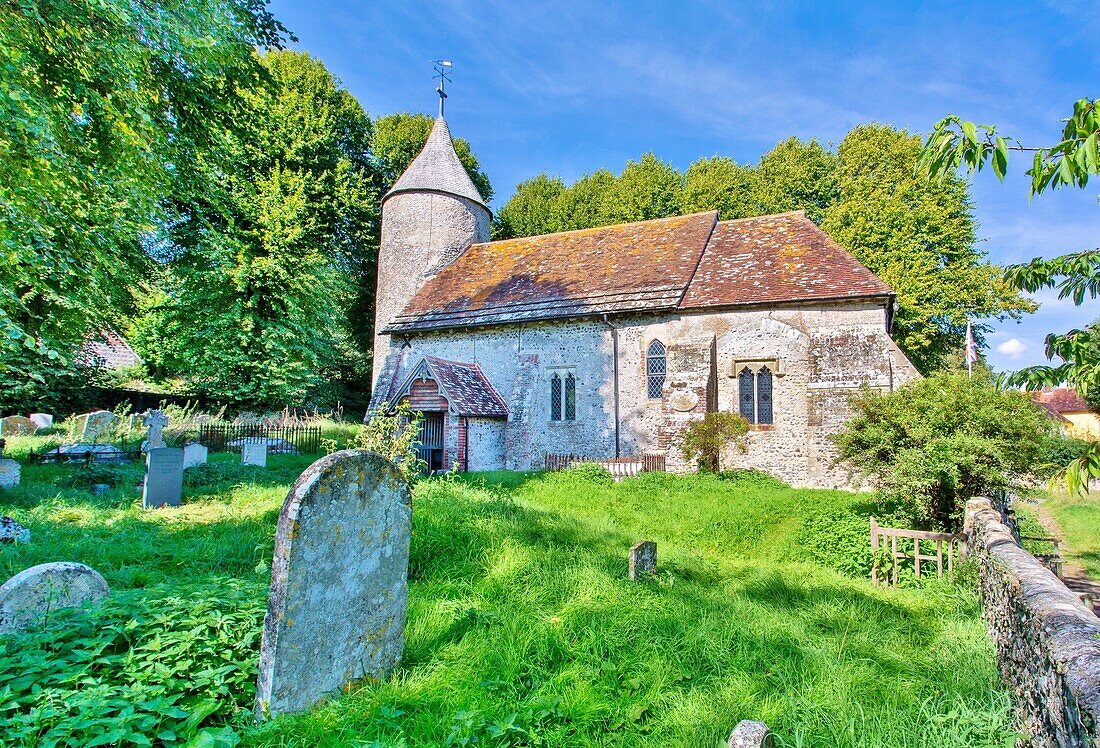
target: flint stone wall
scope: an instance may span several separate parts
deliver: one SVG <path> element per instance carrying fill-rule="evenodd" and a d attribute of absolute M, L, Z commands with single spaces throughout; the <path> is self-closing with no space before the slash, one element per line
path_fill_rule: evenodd
<path fill-rule="evenodd" d="M 411 513 L 411 499 L 408 487 L 393 464 L 378 454 L 362 450 L 348 450 L 325 456 L 306 469 L 289 492 L 278 519 L 269 601 L 261 647 L 256 710 L 259 718 L 280 713 L 301 711 L 358 679 L 383 677 L 398 664 L 402 651 L 406 612 Z"/>
<path fill-rule="evenodd" d="M 989 499 L 974 499 L 967 504 L 966 529 L 969 535 L 968 552 L 980 564 L 980 589 L 984 616 L 996 648 L 1002 679 L 1015 696 L 1019 726 L 1031 737 L 1032 748 L 1063 748 L 1071 746 L 1100 746 L 1100 621 L 1055 575 L 1016 542 Z"/>

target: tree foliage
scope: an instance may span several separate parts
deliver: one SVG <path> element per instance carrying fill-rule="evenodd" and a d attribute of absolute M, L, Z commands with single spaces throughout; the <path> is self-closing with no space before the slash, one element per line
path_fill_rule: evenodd
<path fill-rule="evenodd" d="M 405 170 L 423 148 L 431 131 L 434 121 L 430 116 L 423 114 L 397 113 L 378 118 L 374 123 L 373 151 L 384 184 L 387 190 Z M 482 170 L 479 162 L 468 141 L 462 138 L 453 138 L 456 153 L 483 200 L 487 202 L 492 198 L 493 190 L 489 178 Z"/>
<path fill-rule="evenodd" d="M 856 415 L 836 438 L 839 459 L 875 482 L 885 512 L 899 511 L 903 519 L 919 526 L 952 531 L 959 529 L 966 500 L 1012 485 L 1017 478 L 1040 472 L 1056 439 L 1052 422 L 1024 392 L 997 389 L 989 378 L 969 379 L 965 373 L 946 373 L 920 379 L 889 394 L 867 389 L 852 399 Z"/>
<path fill-rule="evenodd" d="M 497 237 L 523 236 L 715 209 L 723 220 L 802 209 L 899 293 L 895 320 L 894 336 L 916 365 L 926 372 L 943 366 L 951 351 L 962 346 L 967 320 L 1018 316 L 1035 308 L 1003 279 L 999 268 L 989 263 L 976 244 L 976 227 L 966 183 L 956 178 L 932 184 L 914 174 L 921 150 L 919 138 L 886 126 L 868 125 L 855 128 L 834 151 L 815 140 L 784 139 L 754 165 L 741 165 L 722 155 L 699 159 L 682 174 L 650 153 L 629 164 L 619 176 L 601 170 L 567 186 L 557 177 L 540 175 L 517 186 L 516 192 L 500 211 L 494 230 Z M 979 343 L 987 327 L 979 323 L 974 326 Z"/>
<path fill-rule="evenodd" d="M 686 460 L 698 459 L 700 469 L 709 472 L 719 471 L 721 451 L 731 444 L 736 444 L 744 450 L 743 439 L 749 428 L 748 421 L 738 414 L 722 411 L 707 413 L 702 420 L 693 422 L 684 429 L 682 435 L 681 451 Z"/>
<path fill-rule="evenodd" d="M 1064 120 L 1061 140 L 1051 146 L 1028 147 L 1015 138 L 1002 136 L 993 125 L 977 125 L 953 115 L 946 117 L 938 123 L 924 144 L 920 166 L 925 175 L 935 181 L 949 180 L 959 167 L 973 176 L 988 164 L 1002 182 L 1008 170 L 1010 152 L 1032 152 L 1031 166 L 1026 173 L 1031 177 L 1031 196 L 1062 187 L 1085 188 L 1091 176 L 1100 174 L 1100 115 L 1095 99 L 1084 98 L 1075 102 L 1070 116 Z M 1058 363 L 1024 368 L 1006 377 L 1006 384 L 1032 389 L 1069 384 L 1085 398 L 1095 401 L 1100 398 L 1100 328 L 1094 323 L 1081 329 L 1047 335 L 1045 345 L 1047 359 Z M 1005 271 L 1006 281 L 1013 287 L 1032 292 L 1045 288 L 1056 288 L 1060 299 L 1071 298 L 1076 306 L 1100 294 L 1100 249 L 1089 249 L 1047 259 L 1035 258 L 1028 263 L 1010 266 Z M 1071 491 L 1087 490 L 1089 478 L 1100 478 L 1100 446 L 1095 446 L 1068 465 L 1064 475 Z"/>
<path fill-rule="evenodd" d="M 40 387 L 64 374 L 86 333 L 114 321 L 131 305 L 127 278 L 140 276 L 148 268 L 140 237 L 162 217 L 165 196 L 184 199 L 205 189 L 204 169 L 196 169 L 196 153 L 208 151 L 235 129 L 240 92 L 259 85 L 263 76 L 252 49 L 281 46 L 288 34 L 259 0 L 219 0 L 127 2 L 117 0 L 3 0 L 0 7 L 0 200 L 0 371 L 16 387 Z M 29 391 L 5 393 L 10 397 L 34 397 Z"/>

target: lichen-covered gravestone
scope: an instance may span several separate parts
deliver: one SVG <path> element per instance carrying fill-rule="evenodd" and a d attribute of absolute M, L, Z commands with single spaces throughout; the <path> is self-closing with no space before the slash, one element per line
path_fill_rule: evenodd
<path fill-rule="evenodd" d="M 109 594 L 109 587 L 101 575 L 86 565 L 69 562 L 53 562 L 32 567 L 19 573 L 0 586 L 0 633 L 22 630 L 40 624 L 47 620 L 51 613 L 61 609 L 81 607 L 86 604 L 100 601 Z"/>
<path fill-rule="evenodd" d="M 411 514 L 411 500 L 408 486 L 392 463 L 376 453 L 350 449 L 323 457 L 303 472 L 286 498 L 278 520 L 269 602 L 263 630 L 256 704 L 257 717 L 301 711 L 358 679 L 384 677 L 398 664 L 402 651 L 407 602 L 407 580 Z"/>
<path fill-rule="evenodd" d="M 208 460 L 208 448 L 200 443 L 187 443 L 183 448 L 184 458 L 183 465 L 184 469 L 206 464 Z"/>
<path fill-rule="evenodd" d="M 32 420 L 23 416 L 10 416 L 0 419 L 0 436 L 8 437 L 11 436 L 18 436 L 33 435 L 36 431 L 38 427 Z"/>
<path fill-rule="evenodd" d="M 10 489 L 19 485 L 21 472 L 21 468 L 20 463 L 12 459 L 0 457 L 0 489 Z"/>
<path fill-rule="evenodd" d="M 80 439 L 84 441 L 94 441 L 110 432 L 118 423 L 120 419 L 114 413 L 100 410 L 77 417 L 82 423 Z"/>
<path fill-rule="evenodd" d="M 728 740 L 727 748 L 774 748 L 774 739 L 768 727 L 765 723 L 757 721 L 743 720 L 735 727 Z"/>
<path fill-rule="evenodd" d="M 4 516 L 0 518 L 0 544 L 7 543 L 24 544 L 30 542 L 30 530 L 17 522 L 12 517 Z"/>
<path fill-rule="evenodd" d="M 148 429 L 147 436 L 144 447 L 145 451 L 162 448 L 166 446 L 163 436 L 163 428 L 168 424 L 169 420 L 166 414 L 160 410 L 150 410 L 145 415 L 142 420 L 144 426 Z"/>
<path fill-rule="evenodd" d="M 628 564 L 628 571 L 629 579 L 633 581 L 649 578 L 656 573 L 657 548 L 656 543 L 652 541 L 640 541 L 631 547 Z"/>
<path fill-rule="evenodd" d="M 268 446 L 266 442 L 251 441 L 247 441 L 241 445 L 242 465 L 253 465 L 262 467 L 266 467 L 267 450 Z"/>
<path fill-rule="evenodd" d="M 38 428 L 45 429 L 52 428 L 54 424 L 54 417 L 52 414 L 40 413 L 30 413 L 29 418 Z"/>

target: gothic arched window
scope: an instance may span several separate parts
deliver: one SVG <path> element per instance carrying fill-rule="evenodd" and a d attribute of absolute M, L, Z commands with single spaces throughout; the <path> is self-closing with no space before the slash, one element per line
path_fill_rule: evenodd
<path fill-rule="evenodd" d="M 773 374 L 765 365 L 757 374 L 757 424 L 773 424 Z"/>
<path fill-rule="evenodd" d="M 576 421 L 576 381 L 573 373 L 568 373 L 565 378 L 564 385 L 564 421 Z"/>
<path fill-rule="evenodd" d="M 747 367 L 742 369 L 738 377 L 739 391 L 739 413 L 750 423 L 755 423 L 755 374 Z"/>
<path fill-rule="evenodd" d="M 648 346 L 646 359 L 647 395 L 649 399 L 661 399 L 667 369 L 666 364 L 666 352 L 664 344 L 658 340 L 653 340 Z"/>
<path fill-rule="evenodd" d="M 550 419 L 553 421 L 560 421 L 562 408 L 562 384 L 560 376 L 555 372 L 550 379 Z"/>

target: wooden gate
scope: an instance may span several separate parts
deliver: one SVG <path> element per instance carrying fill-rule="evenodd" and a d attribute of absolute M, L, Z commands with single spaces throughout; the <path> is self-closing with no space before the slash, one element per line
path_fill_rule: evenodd
<path fill-rule="evenodd" d="M 429 473 L 443 469 L 444 439 L 444 413 L 436 411 L 423 412 L 423 418 L 419 443 L 417 449 L 418 455 L 424 462 Z"/>
<path fill-rule="evenodd" d="M 902 561 L 912 558 L 915 577 L 921 578 L 922 562 L 927 566 L 931 564 L 935 565 L 937 575 L 942 576 L 946 568 L 948 572 L 953 570 L 955 557 L 965 558 L 967 536 L 960 534 L 940 533 L 880 527 L 872 516 L 870 521 L 872 557 L 872 581 L 877 586 L 880 582 L 879 555 L 880 544 L 885 545 L 884 540 L 889 538 L 889 548 L 888 555 L 890 566 L 885 575 L 886 582 L 892 586 L 896 586 L 898 582 L 898 570 Z M 926 541 L 926 548 L 930 548 L 935 543 L 935 554 L 921 554 L 921 540 Z M 911 543 L 911 554 L 905 546 Z M 903 542 L 899 546 L 899 539 Z"/>

